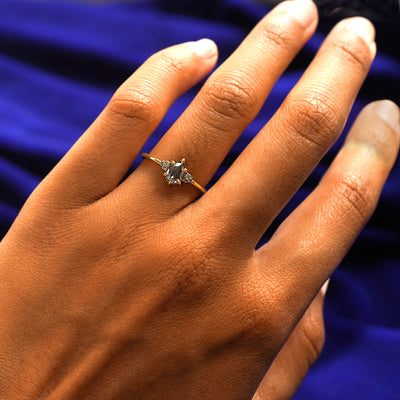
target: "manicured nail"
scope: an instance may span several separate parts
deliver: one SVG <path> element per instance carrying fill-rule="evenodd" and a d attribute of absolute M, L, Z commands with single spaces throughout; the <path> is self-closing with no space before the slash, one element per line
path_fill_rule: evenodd
<path fill-rule="evenodd" d="M 363 38 L 365 42 L 369 45 L 372 51 L 376 51 L 375 38 L 375 30 L 374 26 L 368 19 L 361 17 L 353 17 L 355 18 L 350 18 L 343 21 L 339 23 L 340 28 L 345 28 L 359 36 Z"/>
<path fill-rule="evenodd" d="M 204 38 L 194 42 L 188 42 L 187 44 L 199 57 L 203 58 L 208 59 L 216 57 L 218 52 L 217 45 L 212 40 Z"/>
<path fill-rule="evenodd" d="M 276 9 L 281 9 L 287 12 L 301 24 L 304 28 L 308 28 L 313 22 L 316 22 L 318 12 L 315 3 L 311 0 L 292 0 L 290 1 L 286 1 L 277 6 Z"/>

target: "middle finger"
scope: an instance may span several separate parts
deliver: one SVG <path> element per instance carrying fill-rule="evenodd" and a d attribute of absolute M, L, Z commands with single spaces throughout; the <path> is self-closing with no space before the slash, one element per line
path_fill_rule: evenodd
<path fill-rule="evenodd" d="M 315 30 L 317 23 L 317 10 L 312 0 L 294 0 L 281 3 L 260 22 L 227 61 L 210 77 L 192 103 L 178 120 L 164 136 L 150 154 L 160 159 L 178 161 L 185 157 L 187 161 L 187 166 L 196 181 L 205 186 L 211 178 L 231 147 L 246 127 L 254 118 L 261 108 L 273 86 L 295 55 L 299 51 Z M 190 184 L 178 188 L 168 187 L 158 166 L 145 162 L 131 176 L 131 183 L 127 182 L 128 188 L 137 187 L 146 188 L 140 193 L 135 193 L 135 197 L 142 195 L 148 198 L 168 199 L 166 202 L 159 201 L 160 207 L 164 203 L 173 214 L 198 196 L 199 192 Z"/>

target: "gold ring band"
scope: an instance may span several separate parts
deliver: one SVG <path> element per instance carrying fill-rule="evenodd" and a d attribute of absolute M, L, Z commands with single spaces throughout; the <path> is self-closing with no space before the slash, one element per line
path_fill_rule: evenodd
<path fill-rule="evenodd" d="M 179 162 L 163 160 L 158 159 L 146 153 L 142 153 L 141 155 L 144 159 L 148 159 L 152 161 L 161 166 L 164 171 L 164 176 L 169 186 L 170 185 L 180 185 L 183 183 L 190 183 L 198 189 L 203 193 L 206 193 L 206 191 L 201 185 L 196 182 L 188 171 L 186 167 L 185 160 L 184 158 Z"/>

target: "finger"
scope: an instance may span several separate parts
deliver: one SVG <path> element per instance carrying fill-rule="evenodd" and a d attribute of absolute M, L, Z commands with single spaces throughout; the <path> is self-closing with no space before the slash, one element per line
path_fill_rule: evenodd
<path fill-rule="evenodd" d="M 353 18 L 340 22 L 328 36 L 312 63 L 271 120 L 253 140 L 225 174 L 201 201 L 206 209 L 213 209 L 213 213 L 227 231 L 246 232 L 246 238 L 238 234 L 238 239 L 243 246 L 255 245 L 271 222 L 308 176 L 340 134 L 347 118 L 354 100 L 365 78 L 375 53 L 374 28 L 368 20 L 361 18 Z M 222 200 L 229 198 L 229 202 Z"/>
<path fill-rule="evenodd" d="M 324 301 L 329 281 L 329 279 L 321 289 L 281 349 L 271 365 L 258 388 L 258 389 L 252 400 L 288 400 L 292 398 L 311 367 L 317 360 L 322 351 L 325 339 L 325 331 L 323 313 L 323 309 Z"/>
<path fill-rule="evenodd" d="M 279 287 L 278 291 L 287 314 L 293 316 L 305 309 L 310 300 L 341 261 L 376 207 L 382 188 L 395 161 L 398 152 L 400 140 L 400 112 L 397 106 L 389 101 L 371 103 L 360 114 L 349 134 L 344 145 L 318 186 L 312 193 L 283 223 L 269 242 L 258 250 L 255 257 L 257 266 L 266 260 L 270 263 L 267 274 L 258 268 L 265 276 L 265 285 L 270 278 Z"/>
<path fill-rule="evenodd" d="M 92 201 L 101 197 L 113 189 L 123 177 L 145 142 L 160 122 L 173 102 L 182 94 L 202 79 L 214 67 L 217 56 L 217 48 L 212 40 L 204 39 L 197 42 L 190 42 L 170 47 L 152 56 L 118 89 L 104 110 L 96 120 L 75 144 L 53 171 L 47 181 L 51 181 L 51 192 L 60 192 L 63 201 L 76 203 Z"/>
<path fill-rule="evenodd" d="M 274 84 L 296 54 L 311 36 L 317 24 L 317 11 L 313 2 L 309 0 L 285 1 L 279 5 L 260 22 L 232 55 L 208 80 L 189 107 L 165 135 L 153 150 L 152 155 L 158 158 L 175 161 L 186 158 L 187 166 L 196 181 L 203 185 L 209 181 L 231 147 L 246 127 L 258 113 Z M 198 196 L 198 190 L 191 185 L 177 188 L 168 188 L 158 166 L 144 162 L 132 177 L 130 187 L 143 187 L 144 182 L 154 182 L 154 185 L 146 187 L 144 195 L 148 198 L 165 198 L 169 200 L 166 206 L 174 212 Z M 142 181 L 137 180 L 140 172 Z M 159 201 L 161 207 L 164 201 Z"/>

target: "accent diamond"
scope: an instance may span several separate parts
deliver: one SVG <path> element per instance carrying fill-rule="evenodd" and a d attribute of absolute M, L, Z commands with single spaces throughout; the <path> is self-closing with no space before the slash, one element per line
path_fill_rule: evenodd
<path fill-rule="evenodd" d="M 186 172 L 182 178 L 182 182 L 185 183 L 189 183 L 193 182 L 193 180 L 192 176 L 188 173 Z"/>
<path fill-rule="evenodd" d="M 169 168 L 170 164 L 170 162 L 168 161 L 161 161 L 161 166 L 164 171 L 165 171 Z"/>

